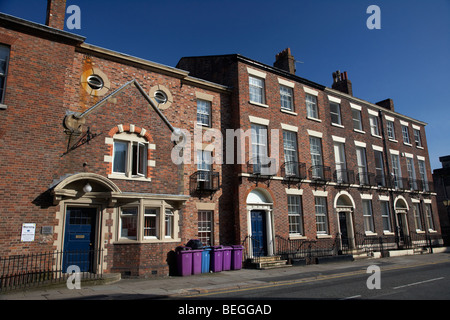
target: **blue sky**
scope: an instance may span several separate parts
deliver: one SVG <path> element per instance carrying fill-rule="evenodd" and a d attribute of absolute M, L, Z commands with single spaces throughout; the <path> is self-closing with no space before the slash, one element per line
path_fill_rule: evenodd
<path fill-rule="evenodd" d="M 427 122 L 426 132 L 432 169 L 441 167 L 438 157 L 450 154 L 450 0 L 277 0 L 220 0 L 177 0 L 159 1 L 130 0 L 126 1 L 110 0 L 67 0 L 67 5 L 78 5 L 81 10 L 81 30 L 66 30 L 87 37 L 85 42 L 174 67 L 182 56 L 189 56 L 237 53 L 272 66 L 276 54 L 288 46 L 297 60 L 304 63 L 297 63 L 297 75 L 330 87 L 332 82 L 332 72 L 337 70 L 346 71 L 353 85 L 354 96 L 374 103 L 389 98 L 393 99 L 396 112 Z M 0 12 L 6 13 L 39 23 L 45 23 L 46 0 L 0 0 Z M 372 4 L 381 7 L 381 29 L 370 30 L 366 27 L 367 9 Z"/>

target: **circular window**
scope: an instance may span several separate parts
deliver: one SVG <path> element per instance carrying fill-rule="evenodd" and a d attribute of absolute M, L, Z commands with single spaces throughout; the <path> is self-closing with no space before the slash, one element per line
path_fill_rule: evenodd
<path fill-rule="evenodd" d="M 162 104 L 166 103 L 168 99 L 166 93 L 160 90 L 158 90 L 154 93 L 154 97 L 158 104 Z"/>
<path fill-rule="evenodd" d="M 91 88 L 94 90 L 100 90 L 104 87 L 104 83 L 102 78 L 99 75 L 93 74 L 89 76 L 88 75 L 87 82 L 88 84 L 90 88 Z"/>
<path fill-rule="evenodd" d="M 97 96 L 98 97 L 103 96 L 110 90 L 111 84 L 106 74 L 102 72 L 99 68 L 93 67 L 89 68 L 83 72 L 80 78 L 80 82 L 83 89 L 89 94 L 93 96 Z"/>
<path fill-rule="evenodd" d="M 173 97 L 169 89 L 163 85 L 155 85 L 150 89 L 149 96 L 151 100 L 155 103 L 156 107 L 157 107 L 162 110 L 166 109 L 170 107 L 173 101 Z"/>

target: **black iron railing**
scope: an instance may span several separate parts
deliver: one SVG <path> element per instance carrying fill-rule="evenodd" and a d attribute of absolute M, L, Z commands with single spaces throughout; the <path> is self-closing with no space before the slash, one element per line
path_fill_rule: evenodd
<path fill-rule="evenodd" d="M 355 182 L 355 177 L 354 172 L 353 170 L 343 169 L 338 169 L 340 170 L 335 170 L 333 175 L 334 181 L 335 182 L 339 184 L 347 185 L 354 184 Z"/>
<path fill-rule="evenodd" d="M 55 283 L 66 282 L 73 271 L 79 272 L 78 275 L 80 280 L 91 279 L 101 279 L 103 275 L 103 249 L 98 250 L 80 251 L 57 251 L 24 255 L 17 255 L 5 257 L 0 257 L 0 291 L 5 291 L 38 286 Z"/>
<path fill-rule="evenodd" d="M 311 181 L 318 182 L 326 182 L 324 183 L 331 181 L 331 168 L 328 166 L 318 165 L 314 165 L 309 168 L 309 177 Z"/>
<path fill-rule="evenodd" d="M 275 254 L 280 255 L 282 259 L 287 259 L 289 264 L 296 259 L 305 259 L 307 264 L 314 263 L 317 258 L 347 254 L 366 254 L 370 255 L 374 252 L 380 252 L 383 257 L 389 250 L 412 249 L 427 249 L 431 251 L 435 247 L 440 247 L 443 243 L 441 234 L 435 233 L 424 233 L 422 234 L 414 233 L 404 236 L 390 235 L 374 236 L 358 233 L 353 237 L 344 237 L 338 233 L 334 237 L 321 239 L 286 239 L 276 234 L 276 249 Z"/>
<path fill-rule="evenodd" d="M 281 172 L 282 176 L 286 179 L 295 180 L 301 180 L 306 179 L 307 175 L 306 170 L 306 164 L 301 162 L 285 162 L 281 167 Z"/>
<path fill-rule="evenodd" d="M 209 171 L 198 171 L 193 173 L 190 177 L 190 188 L 191 194 L 196 193 L 213 193 L 220 189 L 220 185 L 219 172 Z"/>
<path fill-rule="evenodd" d="M 274 158 L 259 156 L 261 157 L 256 157 L 250 158 L 250 159 L 247 164 L 247 172 L 253 175 L 260 176 L 269 177 L 273 176 L 277 174 L 277 166 L 276 159 Z"/>

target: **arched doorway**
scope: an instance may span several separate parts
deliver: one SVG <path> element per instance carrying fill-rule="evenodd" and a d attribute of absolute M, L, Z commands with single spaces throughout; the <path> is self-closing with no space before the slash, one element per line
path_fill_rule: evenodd
<path fill-rule="evenodd" d="M 349 193 L 345 191 L 342 191 L 337 194 L 335 198 L 334 205 L 336 212 L 340 239 L 341 249 L 344 250 L 349 250 L 355 248 L 355 242 L 353 220 L 353 214 L 355 206 L 354 200 Z"/>
<path fill-rule="evenodd" d="M 111 204 L 112 199 L 112 195 L 120 193 L 120 189 L 109 179 L 97 174 L 89 173 L 80 173 L 67 176 L 63 179 L 53 188 L 54 204 L 59 204 L 60 210 L 56 218 L 60 220 L 58 231 L 58 238 L 54 244 L 63 252 L 62 270 L 65 271 L 69 265 L 77 265 L 82 272 L 94 272 L 101 266 L 101 261 L 96 254 L 99 250 L 103 248 L 101 237 L 102 237 L 102 219 L 105 208 Z"/>
<path fill-rule="evenodd" d="M 251 251 L 254 257 L 265 256 L 272 256 L 274 251 L 273 247 L 274 243 L 273 234 L 273 217 L 272 213 L 273 205 L 273 200 L 269 193 L 263 189 L 258 188 L 253 190 L 248 194 L 246 202 L 247 204 L 247 216 L 249 235 L 251 239 Z"/>
<path fill-rule="evenodd" d="M 401 196 L 400 196 L 395 199 L 394 204 L 395 211 L 397 223 L 399 241 L 404 243 L 408 241 L 409 239 L 409 231 L 407 217 L 407 213 L 409 209 L 407 202 L 405 198 Z"/>

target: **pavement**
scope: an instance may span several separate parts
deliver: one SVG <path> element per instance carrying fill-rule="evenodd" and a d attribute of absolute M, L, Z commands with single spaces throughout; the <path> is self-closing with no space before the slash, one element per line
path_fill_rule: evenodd
<path fill-rule="evenodd" d="M 446 262 L 450 262 L 450 254 L 446 252 L 439 253 L 383 258 L 367 258 L 351 261 L 301 266 L 292 266 L 266 270 L 244 269 L 201 274 L 182 277 L 178 276 L 147 279 L 121 279 L 110 276 L 110 283 L 103 284 L 81 283 L 81 289 L 69 289 L 64 284 L 57 287 L 34 288 L 26 290 L 9 292 L 0 294 L 0 300 L 129 300 L 152 299 L 185 299 L 191 296 L 199 296 L 207 299 L 215 293 L 226 291 L 255 289 L 264 286 L 311 279 L 318 279 L 325 275 L 329 276 L 339 274 L 344 276 L 356 273 L 366 273 L 368 266 L 374 265 L 404 268 L 422 264 Z"/>

